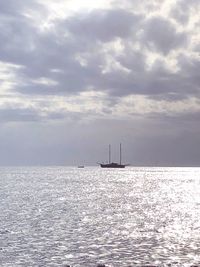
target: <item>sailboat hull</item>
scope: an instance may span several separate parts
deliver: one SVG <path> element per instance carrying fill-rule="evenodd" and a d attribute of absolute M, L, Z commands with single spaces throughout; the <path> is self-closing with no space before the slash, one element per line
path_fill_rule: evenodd
<path fill-rule="evenodd" d="M 125 168 L 126 165 L 115 163 L 110 163 L 108 164 L 101 164 L 99 165 L 103 168 Z"/>

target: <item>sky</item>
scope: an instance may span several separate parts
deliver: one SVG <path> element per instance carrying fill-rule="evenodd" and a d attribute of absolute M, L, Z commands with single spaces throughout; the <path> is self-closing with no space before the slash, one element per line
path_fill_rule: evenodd
<path fill-rule="evenodd" d="M 123 162 L 136 166 L 200 166 L 200 4 L 200 0 L 94 0 L 28 0 L 0 0 L 0 165 L 91 165 L 108 160 L 108 144 L 112 145 L 112 161 L 119 161 L 119 143 L 122 143 Z"/>

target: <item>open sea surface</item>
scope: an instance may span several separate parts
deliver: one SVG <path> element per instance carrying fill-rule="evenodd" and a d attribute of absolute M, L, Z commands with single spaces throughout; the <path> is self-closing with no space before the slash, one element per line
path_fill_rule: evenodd
<path fill-rule="evenodd" d="M 10 168 L 0 168 L 0 267 L 31 267 L 62 266 L 68 264 L 74 267 L 84 266 L 89 267 L 95 267 L 100 262 L 112 267 L 153 265 L 160 266 L 191 266 L 192 264 L 200 266 L 200 168 L 164 168 L 128 167 L 124 169 L 102 169 L 98 167 L 87 167 L 80 169 L 73 167 L 36 167 Z"/>

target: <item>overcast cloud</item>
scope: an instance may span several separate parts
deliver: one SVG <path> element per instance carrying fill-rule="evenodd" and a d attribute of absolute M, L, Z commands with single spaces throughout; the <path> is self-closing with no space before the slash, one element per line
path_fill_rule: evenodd
<path fill-rule="evenodd" d="M 155 1 L 141 0 L 108 1 L 100 0 L 95 1 L 67 0 L 31 0 L 27 1 L 17 0 L 0 1 L 0 137 L 0 165 L 27 165 L 60 164 L 69 165 L 88 164 L 93 165 L 99 161 L 107 159 L 107 146 L 110 142 L 115 148 L 113 160 L 117 160 L 117 149 L 119 141 L 123 143 L 124 150 L 124 160 L 134 165 L 174 165 L 189 166 L 200 165 L 200 17 L 200 0 Z"/>

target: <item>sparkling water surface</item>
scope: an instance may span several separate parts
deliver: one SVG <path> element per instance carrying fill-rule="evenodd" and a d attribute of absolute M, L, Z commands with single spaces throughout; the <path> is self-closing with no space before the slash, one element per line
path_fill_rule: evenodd
<path fill-rule="evenodd" d="M 124 169 L 102 169 L 98 167 L 87 167 L 80 169 L 73 167 L 34 167 L 16 168 L 0 168 L 0 266 L 6 267 L 29 266 L 62 266 L 66 265 L 91 267 L 103 262 L 108 266 L 118 267 L 125 266 L 139 266 L 151 264 L 158 266 L 190 266 L 194 264 L 200 266 L 200 168 L 142 168 L 128 167 Z"/>

